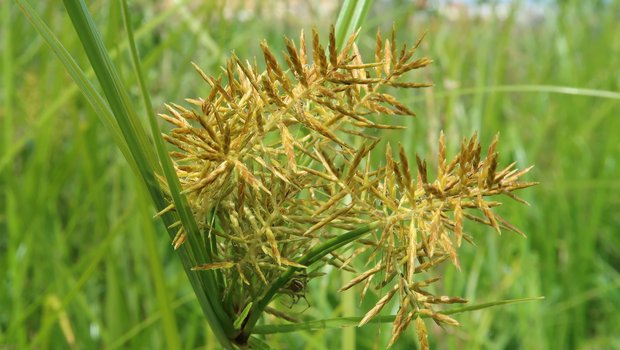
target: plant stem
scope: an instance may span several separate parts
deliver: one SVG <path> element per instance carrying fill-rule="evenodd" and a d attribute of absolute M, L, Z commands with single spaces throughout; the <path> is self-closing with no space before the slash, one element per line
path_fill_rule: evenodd
<path fill-rule="evenodd" d="M 102 87 L 111 109 L 120 127 L 123 137 L 136 164 L 138 171 L 158 209 L 166 208 L 167 202 L 156 178 L 155 173 L 159 166 L 156 156 L 132 105 L 127 92 L 107 52 L 86 5 L 83 1 L 75 1 L 65 0 L 64 4 L 87 54 L 90 62 Z M 214 282 L 213 274 L 200 275 L 191 271 L 191 267 L 198 261 L 206 261 L 199 244 L 199 232 L 194 222 L 193 226 L 186 224 L 194 220 L 190 212 L 179 211 L 184 222 L 193 232 L 189 231 L 188 235 L 196 243 L 179 252 L 186 272 L 191 281 L 206 317 L 213 331 L 218 339 L 225 348 L 232 348 L 229 338 L 232 327 L 226 327 L 232 322 L 219 303 L 218 293 L 209 293 L 209 289 L 219 290 Z M 172 216 L 166 215 L 164 219 L 168 227 L 171 223 Z"/>
<path fill-rule="evenodd" d="M 345 0 L 340 10 L 335 27 L 336 39 L 338 50 L 341 50 L 346 42 L 346 39 L 358 29 L 364 21 L 367 13 L 372 4 L 372 0 Z"/>
<path fill-rule="evenodd" d="M 132 60 L 141 91 L 147 113 L 149 124 L 159 160 L 162 166 L 164 174 L 172 196 L 176 211 L 179 215 L 188 236 L 187 244 L 199 263 L 212 263 L 214 251 L 211 244 L 200 243 L 201 235 L 190 207 L 185 196 L 181 194 L 182 188 L 171 160 L 168 155 L 161 137 L 161 132 L 157 122 L 143 74 L 141 65 L 135 42 L 126 0 L 122 4 L 122 13 L 126 27 Z M 220 303 L 221 298 L 221 284 L 217 282 L 222 280 L 218 270 L 200 272 L 190 271 L 191 274 L 199 274 L 202 288 L 208 299 L 212 308 L 216 313 L 228 335 L 233 335 L 230 318 Z"/>
<path fill-rule="evenodd" d="M 322 330 L 336 328 L 350 327 L 357 326 L 364 317 L 341 317 L 337 318 L 327 319 L 291 324 L 275 325 L 268 325 L 258 326 L 253 329 L 253 334 L 270 334 L 296 332 L 304 330 L 308 331 L 315 330 Z M 496 306 L 526 302 L 543 300 L 545 297 L 530 297 L 532 298 L 511 299 L 484 303 L 455 308 L 447 310 L 441 311 L 441 314 L 450 315 L 478 310 Z M 386 315 L 384 316 L 378 316 L 368 321 L 369 324 L 386 323 L 392 323 L 397 315 Z M 421 313 L 420 317 L 424 318 L 428 318 L 431 316 Z"/>
<path fill-rule="evenodd" d="M 345 233 L 316 246 L 300 259 L 297 263 L 308 267 L 330 253 L 370 232 L 379 226 L 381 222 L 377 221 L 372 223 L 351 231 Z M 274 282 L 263 296 L 255 305 L 250 312 L 242 333 L 239 338 L 243 341 L 247 340 L 262 313 L 280 289 L 284 287 L 296 271 L 302 269 L 297 267 L 291 267 Z"/>

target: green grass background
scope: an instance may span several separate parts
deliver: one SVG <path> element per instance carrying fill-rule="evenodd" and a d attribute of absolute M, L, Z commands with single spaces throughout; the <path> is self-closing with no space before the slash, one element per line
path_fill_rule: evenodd
<path fill-rule="evenodd" d="M 434 88 L 409 92 L 402 97 L 419 117 L 397 121 L 409 129 L 383 135 L 394 144 L 400 142 L 411 152 L 433 159 L 440 129 L 445 131 L 452 154 L 462 138 L 478 130 L 484 145 L 499 131 L 502 163 L 517 161 L 520 167 L 537 165 L 527 179 L 541 181 L 541 185 L 521 192 L 531 208 L 507 201 L 499 212 L 527 233 L 527 239 L 508 233 L 498 237 L 491 229 L 472 225 L 469 230 L 477 240 L 477 247 L 465 246 L 461 249 L 462 273 L 446 266 L 440 292 L 467 297 L 473 303 L 520 297 L 546 296 L 543 301 L 487 309 L 457 316 L 463 327 L 442 330 L 429 324 L 431 345 L 439 349 L 620 349 L 620 95 L 620 1 L 561 1 L 535 23 L 521 23 L 517 6 L 504 21 L 496 18 L 450 20 L 438 12 L 417 10 L 409 1 L 375 1 L 360 35 L 360 51 L 373 55 L 375 27 L 387 33 L 394 22 L 401 41 L 411 43 L 427 32 L 420 54 L 434 58 L 434 65 L 414 78 L 435 83 Z M 0 349 L 94 349 L 218 348 L 160 222 L 152 219 L 154 210 L 112 140 L 61 65 L 12 1 L 2 2 L 0 142 Z M 163 2 L 133 1 L 130 7 L 155 110 L 162 111 L 163 103 L 206 94 L 209 89 L 191 67 L 190 60 L 214 74 L 232 50 L 245 59 L 260 54 L 259 40 L 266 38 L 277 53 L 283 47 L 282 34 L 297 37 L 299 30 L 317 26 L 324 37 L 338 10 L 337 5 L 296 1 L 260 2 Z M 389 340 L 390 327 L 371 325 L 364 328 L 278 335 L 267 338 L 274 348 L 325 349 L 382 349 Z M 363 315 L 353 292 L 342 295 L 335 291 L 348 276 L 338 272 L 309 284 L 307 318 Z M 118 2 L 92 1 L 90 7 L 114 59 L 138 103 L 138 91 L 127 52 Z M 60 1 L 35 3 L 39 13 L 82 67 L 89 65 Z M 394 347 L 400 349 L 416 347 L 413 328 Z"/>

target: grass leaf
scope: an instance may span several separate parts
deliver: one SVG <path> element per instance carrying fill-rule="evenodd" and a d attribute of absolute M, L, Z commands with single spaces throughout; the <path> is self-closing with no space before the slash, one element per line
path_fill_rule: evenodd
<path fill-rule="evenodd" d="M 364 21 L 368 11 L 372 4 L 372 0 L 345 0 L 338 15 L 335 28 L 336 34 L 336 43 L 339 50 L 343 48 L 346 40 L 349 37 L 361 26 Z"/>
<path fill-rule="evenodd" d="M 254 328 L 253 334 L 269 334 L 305 331 L 311 331 L 349 327 L 354 327 L 358 326 L 363 317 L 343 317 L 312 321 L 292 324 L 274 325 L 261 325 Z M 530 298 L 511 299 L 491 302 L 467 306 L 441 311 L 444 315 L 449 315 L 504 305 L 543 300 L 545 297 L 534 297 Z M 368 323 L 392 323 L 397 315 L 389 315 L 387 316 L 379 316 L 371 319 Z M 431 316 L 425 315 L 421 315 L 422 318 L 428 318 Z"/>

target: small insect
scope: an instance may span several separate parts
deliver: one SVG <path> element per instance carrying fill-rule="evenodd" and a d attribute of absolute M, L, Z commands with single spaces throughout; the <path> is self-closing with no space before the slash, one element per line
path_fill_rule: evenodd
<path fill-rule="evenodd" d="M 300 278 L 292 278 L 285 287 L 280 290 L 280 293 L 285 294 L 291 297 L 292 302 L 289 308 L 291 308 L 299 302 L 299 300 L 303 299 L 307 305 L 306 309 L 310 307 L 310 305 L 305 295 L 307 284 L 307 278 L 308 277 L 304 276 Z"/>
<path fill-rule="evenodd" d="M 301 279 L 296 278 L 292 278 L 287 287 L 287 289 L 294 293 L 301 293 L 305 291 L 306 286 L 306 282 L 301 280 Z"/>

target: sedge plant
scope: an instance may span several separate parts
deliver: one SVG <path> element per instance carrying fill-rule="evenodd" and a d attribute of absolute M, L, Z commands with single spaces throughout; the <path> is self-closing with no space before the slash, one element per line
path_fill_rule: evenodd
<path fill-rule="evenodd" d="M 260 44 L 266 69 L 260 70 L 256 61 L 245 60 L 233 54 L 217 76 L 193 67 L 210 88 L 209 94 L 166 105 L 167 113 L 158 115 L 173 127 L 162 135 L 153 113 L 134 44 L 130 44 L 153 135 L 149 138 L 105 49 L 84 2 L 66 0 L 65 5 L 105 95 L 104 99 L 25 1 L 17 2 L 71 73 L 102 118 L 134 171 L 142 178 L 177 251 L 211 329 L 224 348 L 269 347 L 253 335 L 315 328 L 316 322 L 299 322 L 290 310 L 273 302 L 284 295 L 296 302 L 305 297 L 307 283 L 322 276 L 322 267 L 329 265 L 355 273 L 355 277 L 340 290 L 358 287 L 362 299 L 369 293 L 377 294 L 379 301 L 360 318 L 346 318 L 320 323 L 324 327 L 381 322 L 392 322 L 391 346 L 409 326 L 415 328 L 421 349 L 429 348 L 424 318 L 441 325 L 459 325 L 451 314 L 499 304 L 502 302 L 444 310 L 443 305 L 467 302 L 463 298 L 436 293 L 437 269 L 446 262 L 459 268 L 458 249 L 463 241 L 474 242 L 462 227 L 466 220 L 523 234 L 492 210 L 501 204 L 495 197 L 502 195 L 522 202 L 513 192 L 536 184 L 519 180 L 530 168 L 518 170 L 513 163 L 503 167 L 498 164 L 497 137 L 483 150 L 475 134 L 461 142 L 458 154 L 448 158 L 443 133 L 438 140 L 437 170 L 429 172 L 427 163 L 418 156 L 409 156 L 401 145 L 388 145 L 380 150 L 381 130 L 401 127 L 377 122 L 377 116 L 412 117 L 416 114 L 396 97 L 397 90 L 428 88 L 430 83 L 409 80 L 412 72 L 432 64 L 431 59 L 418 55 L 421 39 L 410 47 L 397 43 L 394 30 L 387 39 L 377 32 L 374 53 L 367 60 L 355 43 L 358 31 L 344 39 L 342 26 L 357 22 L 341 16 L 339 29 L 332 27 L 327 40 L 322 40 L 315 28 L 307 39 L 303 31 L 297 42 L 285 37 L 286 52 L 279 58 L 264 40 Z M 274 326 L 259 324 L 267 313 L 283 320 Z M 397 305 L 397 313 L 387 317 L 381 313 L 389 305 Z M 364 13 L 367 3 L 351 13 Z M 125 22 L 129 24 L 127 9 L 124 2 Z M 129 40 L 133 43 L 132 31 L 128 24 Z"/>

